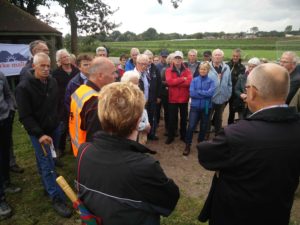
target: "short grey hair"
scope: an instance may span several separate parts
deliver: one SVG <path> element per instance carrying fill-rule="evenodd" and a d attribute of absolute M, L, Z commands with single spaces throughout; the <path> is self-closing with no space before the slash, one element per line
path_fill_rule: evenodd
<path fill-rule="evenodd" d="M 167 57 L 166 61 L 169 65 L 172 61 L 173 59 L 174 61 L 175 55 L 174 53 L 170 53 Z"/>
<path fill-rule="evenodd" d="M 285 51 L 287 52 L 283 52 L 282 57 L 284 55 L 288 55 L 292 58 L 292 62 L 295 64 L 297 64 L 299 60 L 299 58 L 295 52 L 291 51 Z"/>
<path fill-rule="evenodd" d="M 140 78 L 140 74 L 136 71 L 132 70 L 130 71 L 126 71 L 123 75 L 121 79 L 121 82 L 129 82 L 133 80 L 134 78 L 139 80 Z"/>
<path fill-rule="evenodd" d="M 153 53 L 149 50 L 147 50 L 149 49 L 145 50 L 143 54 L 149 55 L 147 56 L 149 57 L 153 57 Z"/>
<path fill-rule="evenodd" d="M 140 63 L 143 61 L 145 61 L 149 62 L 149 59 L 148 55 L 144 54 L 139 54 L 137 57 L 137 62 Z"/>
<path fill-rule="evenodd" d="M 233 50 L 233 53 L 237 53 L 241 55 L 242 51 L 240 48 L 237 48 Z"/>
<path fill-rule="evenodd" d="M 130 55 L 132 55 L 135 51 L 135 53 L 140 54 L 140 52 L 138 48 L 131 48 Z"/>
<path fill-rule="evenodd" d="M 57 51 L 56 54 L 56 62 L 59 63 L 61 59 L 61 55 L 64 53 L 68 54 L 70 57 L 70 53 L 66 50 L 68 49 L 61 49 Z"/>
<path fill-rule="evenodd" d="M 36 41 L 31 41 L 33 42 L 29 43 L 29 47 L 31 54 L 33 53 L 33 49 L 39 44 L 41 43 L 46 45 L 47 47 L 47 43 L 45 41 L 41 40 L 34 40 Z"/>
<path fill-rule="evenodd" d="M 101 46 L 99 47 L 97 47 L 96 50 L 96 54 L 100 51 L 104 51 L 107 55 L 107 49 L 105 47 Z"/>
<path fill-rule="evenodd" d="M 247 81 L 248 85 L 252 85 L 256 87 L 259 95 L 262 99 L 267 100 L 282 99 L 286 99 L 289 92 L 290 81 L 289 74 L 287 70 L 283 67 L 273 63 L 264 63 L 266 64 L 261 64 L 255 67 L 247 77 Z"/>
<path fill-rule="evenodd" d="M 33 63 L 34 65 L 38 65 L 42 59 L 45 59 L 49 61 L 50 63 L 50 57 L 46 54 L 42 52 L 40 52 L 38 53 L 33 56 Z"/>
<path fill-rule="evenodd" d="M 219 53 L 223 56 L 224 56 L 224 52 L 220 49 L 215 49 L 214 51 L 213 49 L 212 56 L 213 56 L 218 53 Z"/>
<path fill-rule="evenodd" d="M 188 51 L 188 56 L 190 53 L 194 53 L 197 57 L 198 51 L 195 49 L 191 49 Z"/>

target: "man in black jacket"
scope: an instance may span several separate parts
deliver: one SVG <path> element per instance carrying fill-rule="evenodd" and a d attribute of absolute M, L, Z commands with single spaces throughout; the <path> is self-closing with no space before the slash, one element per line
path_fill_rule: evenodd
<path fill-rule="evenodd" d="M 253 69 L 247 80 L 246 86 L 248 107 L 253 114 L 249 117 L 225 128 L 212 142 L 204 142 L 197 145 L 199 162 L 206 169 L 216 171 L 208 198 L 199 217 L 200 222 L 209 220 L 209 224 L 218 225 L 264 225 L 269 224 L 288 225 L 295 191 L 299 183 L 300 169 L 300 153 L 299 149 L 300 143 L 299 135 L 300 131 L 300 118 L 295 109 L 286 105 L 285 100 L 289 90 L 289 75 L 287 70 L 276 64 L 267 63 L 260 65 Z"/>
<path fill-rule="evenodd" d="M 234 103 L 237 97 L 234 92 L 236 83 L 237 83 L 238 77 L 241 74 L 245 74 L 245 67 L 241 62 L 241 50 L 239 49 L 235 49 L 232 54 L 232 59 L 227 63 L 230 68 L 231 73 L 232 87 L 232 94 L 229 100 L 229 109 L 228 124 L 232 124 L 234 122 L 235 112 L 237 112 L 237 109 L 233 106 L 235 106 Z"/>
<path fill-rule="evenodd" d="M 57 114 L 58 98 L 58 87 L 55 79 L 49 76 L 50 64 L 50 57 L 44 53 L 37 53 L 33 59 L 33 65 L 34 73 L 19 83 L 16 90 L 16 95 L 19 112 L 19 117 L 20 121 L 24 126 L 31 140 L 36 156 L 38 170 L 41 176 L 44 187 L 53 202 L 53 207 L 57 212 L 60 215 L 64 217 L 71 217 L 71 210 L 65 205 L 65 197 L 62 191 L 56 182 L 56 176 L 51 147 L 57 148 L 60 134 L 59 127 L 59 122 Z"/>

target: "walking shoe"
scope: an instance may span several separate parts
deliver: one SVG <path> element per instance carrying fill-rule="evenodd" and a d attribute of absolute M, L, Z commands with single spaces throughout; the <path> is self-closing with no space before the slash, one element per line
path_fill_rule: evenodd
<path fill-rule="evenodd" d="M 174 138 L 167 138 L 167 141 L 166 139 L 165 144 L 171 144 L 174 140 Z"/>
<path fill-rule="evenodd" d="M 10 217 L 12 214 L 12 210 L 11 208 L 5 200 L 6 199 L 0 199 L 0 219 L 4 219 Z"/>
<path fill-rule="evenodd" d="M 67 207 L 66 203 L 58 197 L 57 197 L 53 199 L 53 207 L 56 212 L 61 216 L 65 218 L 70 218 L 72 214 L 72 213 L 71 209 Z"/>
<path fill-rule="evenodd" d="M 10 171 L 16 173 L 23 173 L 24 171 L 25 170 L 18 165 L 16 164 L 11 166 L 10 167 Z"/>
<path fill-rule="evenodd" d="M 191 145 L 187 144 L 183 152 L 184 157 L 185 156 L 188 156 L 190 152 L 190 146 Z"/>
<path fill-rule="evenodd" d="M 7 193 L 17 193 L 21 191 L 22 189 L 19 187 L 12 185 L 14 184 L 8 183 L 10 184 L 4 184 L 4 192 Z"/>

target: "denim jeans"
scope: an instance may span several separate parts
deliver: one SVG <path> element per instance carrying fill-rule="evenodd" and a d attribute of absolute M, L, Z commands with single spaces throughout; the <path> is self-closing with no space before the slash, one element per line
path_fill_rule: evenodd
<path fill-rule="evenodd" d="M 37 163 L 38 171 L 41 176 L 44 187 L 48 194 L 52 199 L 56 197 L 59 197 L 64 200 L 65 198 L 63 192 L 56 182 L 57 175 L 55 171 L 55 167 L 53 159 L 51 154 L 50 147 L 49 145 L 43 145 L 44 148 L 46 152 L 46 155 L 44 152 L 42 146 L 39 142 L 38 138 L 34 136 L 30 136 L 31 141 L 34 149 Z M 59 140 L 60 134 L 60 127 L 58 126 L 51 135 L 49 135 L 53 140 L 54 147 L 57 148 Z"/>
<path fill-rule="evenodd" d="M 203 109 L 200 109 L 191 107 L 189 117 L 189 123 L 186 136 L 186 144 L 187 144 L 191 145 L 193 136 L 193 133 L 200 119 L 200 129 L 198 137 L 198 142 L 204 140 L 205 134 L 206 133 L 209 121 L 209 118 L 210 112 L 204 112 L 207 110 Z"/>

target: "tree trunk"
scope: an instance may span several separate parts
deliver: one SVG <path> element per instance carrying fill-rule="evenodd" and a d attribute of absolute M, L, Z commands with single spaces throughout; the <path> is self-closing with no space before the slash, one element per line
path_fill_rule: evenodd
<path fill-rule="evenodd" d="M 78 46 L 77 41 L 78 43 L 77 27 L 78 27 L 77 23 L 77 19 L 75 11 L 75 4 L 76 4 L 74 0 L 70 0 L 69 2 L 68 0 L 68 5 L 65 9 L 70 21 L 71 29 L 71 52 L 76 55 L 78 54 Z"/>

